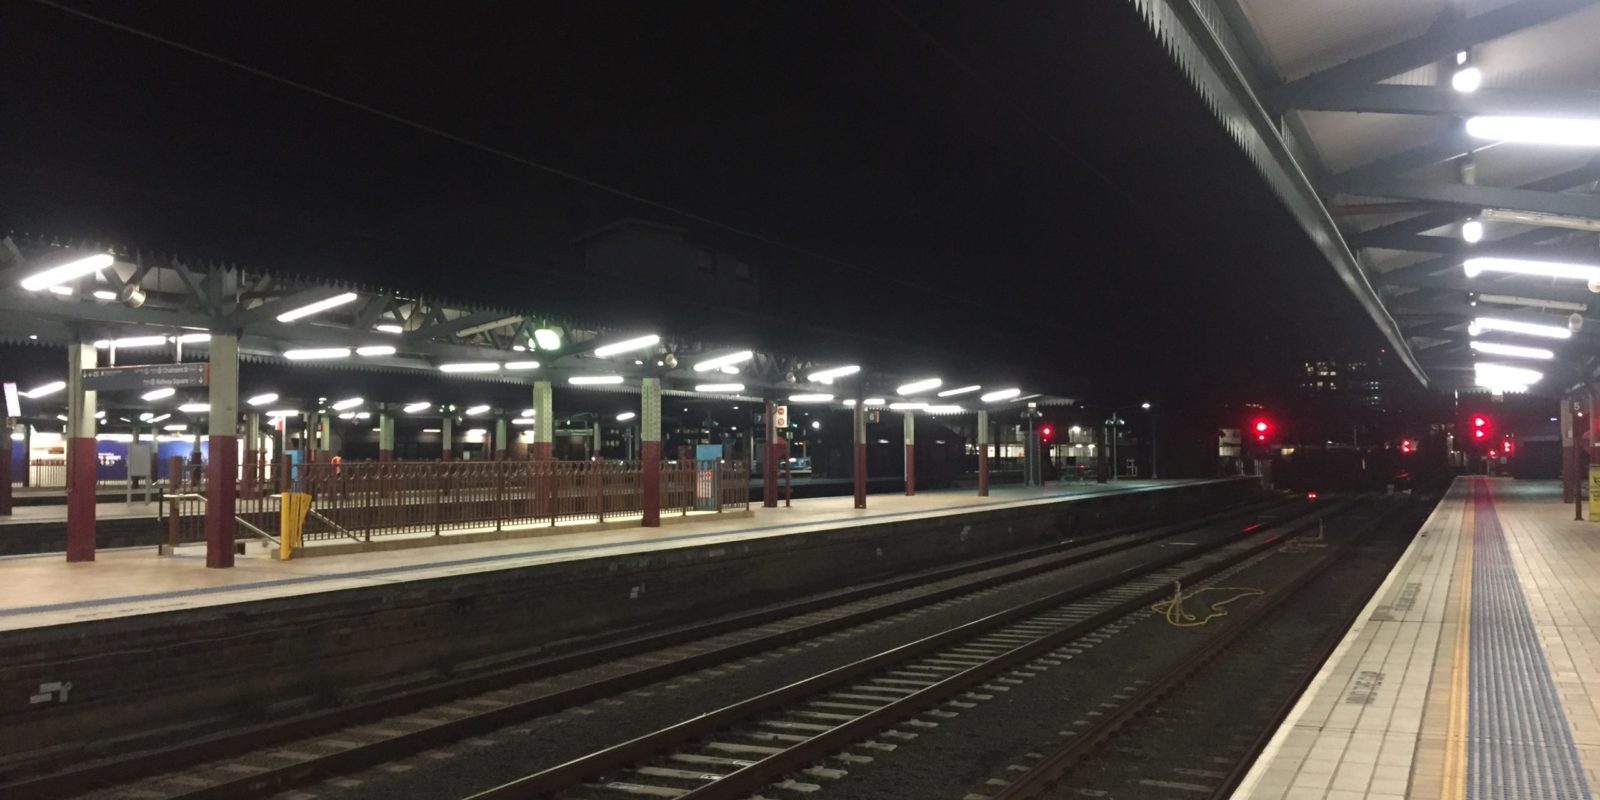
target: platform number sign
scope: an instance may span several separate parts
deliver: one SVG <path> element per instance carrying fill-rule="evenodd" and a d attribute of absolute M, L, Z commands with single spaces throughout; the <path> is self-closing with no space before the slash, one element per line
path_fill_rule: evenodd
<path fill-rule="evenodd" d="M 789 419 L 787 405 L 775 405 L 773 410 L 774 424 L 774 428 L 785 428 L 789 426 Z"/>

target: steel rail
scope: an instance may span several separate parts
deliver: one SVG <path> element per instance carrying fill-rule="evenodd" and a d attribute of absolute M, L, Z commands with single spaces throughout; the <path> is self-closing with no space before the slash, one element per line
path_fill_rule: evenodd
<path fill-rule="evenodd" d="M 1384 523 L 1402 510 L 1389 509 L 1357 536 L 1328 551 L 1314 564 L 1276 591 L 1264 602 L 1253 606 L 1179 662 L 1164 671 L 1129 699 L 1103 716 L 991 796 L 989 800 L 1039 800 L 1076 767 L 1079 762 L 1093 753 L 1156 702 L 1178 688 L 1228 649 L 1242 636 L 1297 596 L 1299 592 L 1338 562 L 1343 554 L 1368 538 Z M 1313 678 L 1326 658 L 1325 653 L 1307 673 Z M 1335 648 L 1344 633 L 1342 628 L 1333 639 Z"/>
<path fill-rule="evenodd" d="M 574 760 L 470 796 L 469 800 L 527 800 L 550 797 L 581 783 L 584 779 L 641 761 L 807 697 L 817 695 L 873 672 L 954 646 L 995 629 L 1093 597 L 1165 569 L 1233 545 L 1253 535 L 1295 522 L 1289 529 L 1217 562 L 1183 576 L 1185 582 L 1197 582 L 1278 545 L 1319 519 L 1347 508 L 1356 500 L 1346 500 L 1321 507 L 1307 519 L 1296 518 L 1251 526 L 1195 549 L 1162 557 L 1074 588 L 1057 592 L 879 653 Z M 785 774 L 801 768 L 1012 667 L 1058 647 L 1167 595 L 1170 591 L 1164 583 L 1075 624 L 1068 625 L 758 761 L 679 795 L 681 800 L 745 797 Z"/>
<path fill-rule="evenodd" d="M 766 650 L 773 649 L 947 599 L 1082 563 L 1237 517 L 1282 509 L 1295 511 L 1294 519 L 1312 509 L 1294 501 L 1273 500 L 1229 509 L 1183 522 L 1158 526 L 1127 541 L 1089 550 L 1091 545 L 1137 534 L 1143 527 L 1134 526 L 894 578 L 717 619 L 707 623 L 663 631 L 409 691 L 404 694 L 233 731 L 181 745 L 128 755 L 77 769 L 0 785 L 0 794 L 18 800 L 40 800 L 179 771 L 204 762 L 236 757 L 274 745 L 366 724 L 500 688 L 866 599 L 1059 553 L 1064 557 L 964 583 L 834 618 L 808 624 L 556 692 L 309 761 L 266 770 L 172 796 L 174 800 L 260 797 L 308 781 L 387 761 L 529 718 Z"/>

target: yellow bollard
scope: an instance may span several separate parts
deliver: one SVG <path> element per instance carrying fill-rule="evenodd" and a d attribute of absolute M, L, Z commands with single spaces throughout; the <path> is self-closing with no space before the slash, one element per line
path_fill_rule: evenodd
<path fill-rule="evenodd" d="M 308 514 L 312 498 L 310 494 L 298 492 L 285 492 L 280 495 L 280 545 L 279 556 L 280 560 L 289 560 L 295 551 L 301 548 L 304 522 Z"/>

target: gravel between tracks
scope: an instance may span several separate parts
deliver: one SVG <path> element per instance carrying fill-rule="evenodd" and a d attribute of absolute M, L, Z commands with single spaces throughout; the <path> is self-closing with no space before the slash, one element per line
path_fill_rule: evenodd
<path fill-rule="evenodd" d="M 1150 560 L 1155 555 L 1184 546 L 1168 541 L 1152 544 L 891 617 L 794 646 L 748 658 L 506 728 L 492 734 L 278 795 L 296 800 L 320 797 L 359 800 L 367 798 L 457 798 L 565 761 L 740 699 L 1003 609 L 1083 580 Z M 1176 538 L 1177 542 L 1195 542 L 1236 532 L 1241 521 L 1236 519 Z"/>

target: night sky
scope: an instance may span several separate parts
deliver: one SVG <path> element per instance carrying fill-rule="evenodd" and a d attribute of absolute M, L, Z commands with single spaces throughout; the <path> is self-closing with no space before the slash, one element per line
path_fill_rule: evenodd
<path fill-rule="evenodd" d="M 1377 349 L 1376 333 L 1123 0 L 956 5 L 937 3 L 449 4 L 450 14 L 409 14 L 392 3 L 70 3 L 75 7 L 468 140 L 454 141 L 28 0 L 0 0 L 0 109 L 0 228 L 102 240 L 205 259 L 557 313 L 601 301 L 611 321 L 658 320 L 669 330 L 694 331 L 714 317 L 759 343 L 820 357 L 843 345 L 884 367 L 922 363 L 1003 370 L 1028 387 L 1101 398 L 1239 396 L 1290 380 L 1300 359 Z M 649 219 L 756 248 L 768 294 L 761 310 L 733 314 L 687 292 L 663 297 L 553 267 L 551 255 L 579 233 L 622 217 Z"/>

